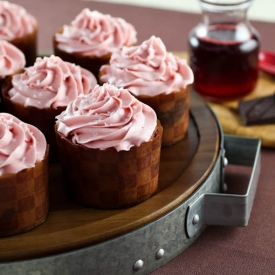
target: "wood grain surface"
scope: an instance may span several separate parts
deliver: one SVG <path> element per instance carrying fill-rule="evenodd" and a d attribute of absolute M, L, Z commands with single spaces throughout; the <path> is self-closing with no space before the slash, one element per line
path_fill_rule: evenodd
<path fill-rule="evenodd" d="M 132 208 L 117 210 L 99 210 L 78 205 L 72 202 L 66 195 L 63 188 L 63 179 L 59 164 L 50 165 L 50 211 L 46 221 L 41 225 L 27 233 L 7 238 L 0 239 L 0 262 L 14 261 L 52 255 L 85 247 L 117 237 L 143 226 L 161 217 L 183 202 L 203 183 L 216 161 L 220 143 L 220 131 L 215 117 L 205 101 L 195 94 L 191 92 L 191 104 L 189 128 L 187 136 L 181 141 L 169 147 L 162 148 L 161 157 L 158 193 L 146 201 Z"/>

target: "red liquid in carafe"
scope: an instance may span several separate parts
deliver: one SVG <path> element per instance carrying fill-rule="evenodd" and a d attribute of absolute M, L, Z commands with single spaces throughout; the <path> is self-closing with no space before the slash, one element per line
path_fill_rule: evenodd
<path fill-rule="evenodd" d="M 218 25 L 210 27 L 207 37 L 197 37 L 195 31 L 191 32 L 189 38 L 190 67 L 192 68 L 194 75 L 194 89 L 206 98 L 216 101 L 225 101 L 239 98 L 251 92 L 257 83 L 258 73 L 258 64 L 259 38 L 257 33 L 251 34 L 251 37 L 243 41 L 239 41 L 236 37 L 235 26 L 227 25 Z"/>

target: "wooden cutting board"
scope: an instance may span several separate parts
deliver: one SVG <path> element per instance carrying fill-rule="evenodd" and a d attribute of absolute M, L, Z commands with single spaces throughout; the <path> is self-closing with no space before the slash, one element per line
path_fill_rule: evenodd
<path fill-rule="evenodd" d="M 47 220 L 40 226 L 24 234 L 0 239 L 0 262 L 16 261 L 26 259 L 32 259 L 74 250 L 105 241 L 130 232 L 147 224 L 166 214 L 187 199 L 204 181 L 209 174 L 216 161 L 220 146 L 220 130 L 215 117 L 206 102 L 194 93 L 191 93 L 191 104 L 188 134 L 183 140 L 172 146 L 162 148 L 159 179 L 159 189 L 156 195 L 144 202 L 132 208 L 117 210 L 100 210 L 83 207 L 72 202 L 66 195 L 64 191 L 62 174 L 59 164 L 50 165 L 50 210 Z"/>
<path fill-rule="evenodd" d="M 246 126 L 244 125 L 238 112 L 238 107 L 239 101 L 235 100 L 224 103 L 213 103 L 209 102 L 209 104 L 217 116 L 222 126 L 224 134 L 229 134 L 257 138 L 261 140 L 262 146 L 271 148 L 275 148 L 275 124 L 262 125 L 256 126 Z M 260 72 L 259 78 L 256 86 L 254 90 L 248 95 L 243 98 L 243 100 L 251 99 L 263 96 L 271 95 L 275 93 L 275 77 L 264 72 Z M 188 59 L 187 53 L 183 52 L 178 52 L 174 54 L 184 58 Z"/>

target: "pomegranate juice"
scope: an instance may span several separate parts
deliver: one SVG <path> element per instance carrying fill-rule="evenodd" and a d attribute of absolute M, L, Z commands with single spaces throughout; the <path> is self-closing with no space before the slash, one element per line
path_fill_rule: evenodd
<path fill-rule="evenodd" d="M 257 82 L 258 74 L 258 64 L 259 42 L 258 34 L 252 34 L 250 38 L 245 40 L 240 40 L 236 35 L 234 27 L 226 25 L 218 25 L 211 28 L 208 32 L 207 37 L 197 37 L 195 31 L 190 33 L 189 40 L 190 65 L 194 74 L 194 87 L 196 91 L 206 98 L 215 101 L 225 101 L 240 98 L 252 91 Z"/>

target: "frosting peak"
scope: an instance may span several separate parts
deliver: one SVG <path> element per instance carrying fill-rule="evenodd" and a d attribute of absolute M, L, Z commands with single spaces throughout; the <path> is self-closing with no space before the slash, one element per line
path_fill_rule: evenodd
<path fill-rule="evenodd" d="M 104 150 L 113 147 L 118 151 L 123 150 L 128 150 L 133 146 L 139 146 L 142 142 L 146 142 L 150 140 L 157 124 L 157 120 L 156 115 L 152 108 L 139 101 L 125 89 L 119 88 L 105 83 L 103 86 L 96 86 L 89 94 L 80 96 L 68 105 L 66 110 L 57 117 L 57 130 L 68 138 L 74 143 L 83 145 L 90 148 Z"/>
<path fill-rule="evenodd" d="M 25 69 L 24 73 L 15 75 L 13 76 L 12 81 L 13 88 L 9 92 L 10 99 L 25 106 L 33 106 L 41 109 L 50 107 L 55 108 L 59 106 L 66 106 L 80 94 L 87 94 L 97 83 L 97 82 L 93 74 L 87 70 L 80 67 L 72 63 L 66 62 L 56 56 L 53 55 L 49 57 L 37 58 L 34 65 Z"/>
<path fill-rule="evenodd" d="M 126 88 L 136 96 L 144 95 L 151 96 L 155 96 L 163 93 L 167 94 L 185 87 L 193 82 L 193 72 L 187 64 L 186 60 L 180 58 L 166 51 L 166 47 L 160 38 L 153 36 L 151 38 L 145 41 L 140 46 L 125 47 L 115 50 L 112 55 L 110 61 L 110 65 L 105 65 L 101 67 L 100 74 L 102 82 L 107 82 L 116 86 Z"/>
<path fill-rule="evenodd" d="M 87 8 L 84 8 L 81 13 L 77 15 L 70 25 L 63 26 L 63 32 L 55 34 L 55 39 L 58 43 L 58 48 L 69 53 L 74 53 L 78 52 L 84 55 L 101 56 L 110 54 L 114 49 L 132 45 L 136 43 L 136 31 L 134 27 L 123 19 L 110 16 L 109 14 L 105 15 L 97 11 L 91 11 Z"/>
<path fill-rule="evenodd" d="M 7 113 L 1 113 L 0 116 L 0 176 L 5 173 L 16 173 L 24 169 L 34 167 L 36 163 L 40 161 L 44 158 L 46 150 L 47 144 L 44 136 L 40 130 L 33 126 L 25 123 L 21 121 L 15 117 Z"/>
<path fill-rule="evenodd" d="M 11 75 L 17 72 L 25 66 L 26 62 L 24 54 L 16 47 L 10 43 L 4 40 L 0 40 L 0 78 L 3 78 L 8 75 Z"/>
<path fill-rule="evenodd" d="M 37 25 L 36 19 L 32 15 L 28 14 L 26 10 L 22 7 L 16 4 L 11 3 L 7 1 L 0 1 L 0 39 L 6 40 L 10 41 L 16 38 L 24 36 L 29 33 L 33 32 Z"/>

